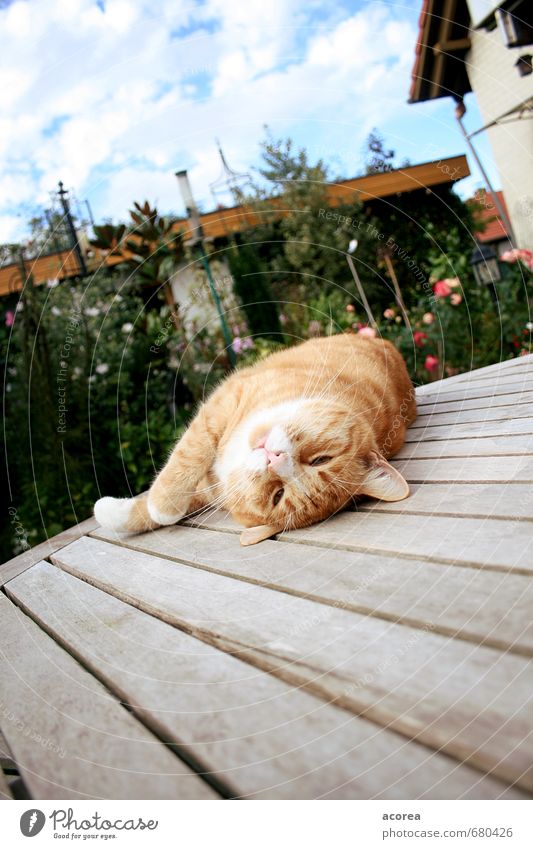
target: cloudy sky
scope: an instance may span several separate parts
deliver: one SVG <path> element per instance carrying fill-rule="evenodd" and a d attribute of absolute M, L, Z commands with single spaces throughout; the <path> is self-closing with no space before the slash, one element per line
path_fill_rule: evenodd
<path fill-rule="evenodd" d="M 173 171 L 187 167 L 197 199 L 205 210 L 214 206 L 208 185 L 221 173 L 214 140 L 218 136 L 233 169 L 247 171 L 258 163 L 258 145 L 267 123 L 275 137 L 288 135 L 307 147 L 312 158 L 324 157 L 335 175 L 352 177 L 361 171 L 363 141 L 373 127 L 379 128 L 399 156 L 415 163 L 464 152 L 464 143 L 456 127 L 451 99 L 410 106 L 407 102 L 421 0 L 407 0 L 403 3 L 347 0 L 330 4 L 324 0 L 208 0 L 194 3 L 172 0 L 0 0 L 1 53 L 0 58 L 0 242 L 24 238 L 28 218 L 50 204 L 50 195 L 60 178 L 81 200 L 88 199 L 97 219 L 123 220 L 133 200 L 156 201 L 162 212 L 184 212 Z M 469 95 L 467 125 L 472 129 L 483 123 Z M 471 193 L 481 183 L 476 174 L 458 188 L 461 194 Z M 485 157 L 490 155 L 482 141 L 478 147 Z"/>

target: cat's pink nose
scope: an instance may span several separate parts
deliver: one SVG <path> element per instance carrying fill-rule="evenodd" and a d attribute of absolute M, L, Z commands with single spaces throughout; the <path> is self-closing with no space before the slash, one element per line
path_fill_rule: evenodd
<path fill-rule="evenodd" d="M 273 452 L 267 449 L 263 449 L 266 451 L 268 463 L 268 466 L 275 470 L 279 467 L 283 466 L 286 460 L 287 456 L 286 452 Z"/>

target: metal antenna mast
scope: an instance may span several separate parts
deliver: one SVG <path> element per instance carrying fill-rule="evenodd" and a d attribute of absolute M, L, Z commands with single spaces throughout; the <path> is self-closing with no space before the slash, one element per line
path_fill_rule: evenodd
<path fill-rule="evenodd" d="M 229 166 L 223 151 L 219 140 L 215 139 L 222 166 L 222 172 L 216 180 L 208 184 L 216 206 L 218 206 L 219 202 L 218 196 L 230 192 L 235 201 L 239 201 L 239 194 L 243 192 L 238 184 L 245 184 L 249 183 L 251 178 L 249 173 L 241 173 L 236 171 Z"/>

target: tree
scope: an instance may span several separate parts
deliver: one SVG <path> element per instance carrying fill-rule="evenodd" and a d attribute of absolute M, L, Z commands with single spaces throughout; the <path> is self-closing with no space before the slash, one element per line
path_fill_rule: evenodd
<path fill-rule="evenodd" d="M 384 138 L 380 132 L 374 128 L 369 134 L 366 140 L 363 150 L 365 157 L 365 174 L 373 174 L 389 172 L 399 167 L 407 167 L 411 164 L 408 159 L 404 159 L 400 165 L 395 163 L 396 151 L 386 147 Z"/>
<path fill-rule="evenodd" d="M 258 170 L 260 179 L 252 183 L 251 193 L 247 200 L 261 220 L 261 224 L 246 232 L 246 242 L 255 244 L 257 253 L 270 275 L 272 288 L 280 303 L 289 300 L 301 302 L 338 289 L 346 291 L 346 301 L 354 297 L 354 284 L 346 259 L 347 246 L 355 238 L 359 243 L 357 257 L 370 266 L 372 259 L 368 252 L 367 219 L 360 204 L 356 201 L 331 207 L 328 192 L 329 175 L 327 167 L 321 159 L 312 164 L 305 149 L 295 149 L 291 139 L 276 139 L 269 136 L 261 143 L 262 163 Z M 367 285 L 372 286 L 371 274 L 367 274 Z"/>

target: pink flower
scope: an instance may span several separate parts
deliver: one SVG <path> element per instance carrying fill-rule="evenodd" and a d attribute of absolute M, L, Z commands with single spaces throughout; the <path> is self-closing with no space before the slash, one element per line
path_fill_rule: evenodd
<path fill-rule="evenodd" d="M 233 340 L 231 344 L 233 351 L 237 354 L 241 353 L 243 349 L 244 345 L 243 341 L 240 337 L 236 336 Z"/>
<path fill-rule="evenodd" d="M 250 336 L 246 336 L 242 342 L 242 349 L 244 350 L 248 350 L 254 347 L 254 343 L 252 338 Z"/>
<path fill-rule="evenodd" d="M 354 313 L 355 311 L 355 307 L 352 305 L 354 304 L 347 304 L 346 307 L 346 311 L 350 313 Z"/>
<path fill-rule="evenodd" d="M 421 331 L 415 331 L 413 334 L 413 338 L 414 344 L 418 347 L 423 347 L 428 337 L 427 334 Z"/>
<path fill-rule="evenodd" d="M 383 312 L 383 316 L 387 319 L 392 319 L 395 317 L 395 313 L 393 309 L 389 308 L 388 308 Z"/>
<path fill-rule="evenodd" d="M 440 280 L 435 283 L 433 287 L 434 294 L 437 298 L 442 297 L 446 297 L 450 295 L 452 290 L 450 286 L 446 280 Z"/>
<path fill-rule="evenodd" d="M 362 326 L 358 331 L 358 335 L 368 338 L 374 338 L 377 334 L 375 329 L 371 327 L 367 326 Z"/>
<path fill-rule="evenodd" d="M 287 317 L 285 314 L 281 313 L 280 312 L 279 319 L 281 326 L 286 325 L 287 321 Z"/>
<path fill-rule="evenodd" d="M 7 311 L 5 315 L 5 323 L 7 327 L 12 327 L 12 326 L 14 322 L 14 313 L 11 311 Z"/>
<path fill-rule="evenodd" d="M 431 373 L 435 371 L 438 367 L 439 363 L 439 359 L 432 355 L 428 355 L 425 360 L 424 368 Z"/>
<path fill-rule="evenodd" d="M 456 292 L 452 293 L 450 297 L 450 301 L 452 305 L 459 305 L 462 301 L 462 297 L 460 293 L 454 293 Z"/>
<path fill-rule="evenodd" d="M 431 325 L 434 321 L 434 314 L 430 312 L 426 312 L 422 317 L 422 322 L 427 325 Z"/>
<path fill-rule="evenodd" d="M 500 258 L 503 261 L 510 263 L 515 263 L 519 260 L 523 262 L 530 270 L 533 270 L 533 252 L 528 249 L 519 249 L 515 248 L 502 254 Z"/>
<path fill-rule="evenodd" d="M 308 328 L 308 332 L 310 336 L 319 336 L 322 330 L 320 322 L 316 320 L 313 320 L 309 322 Z"/>

